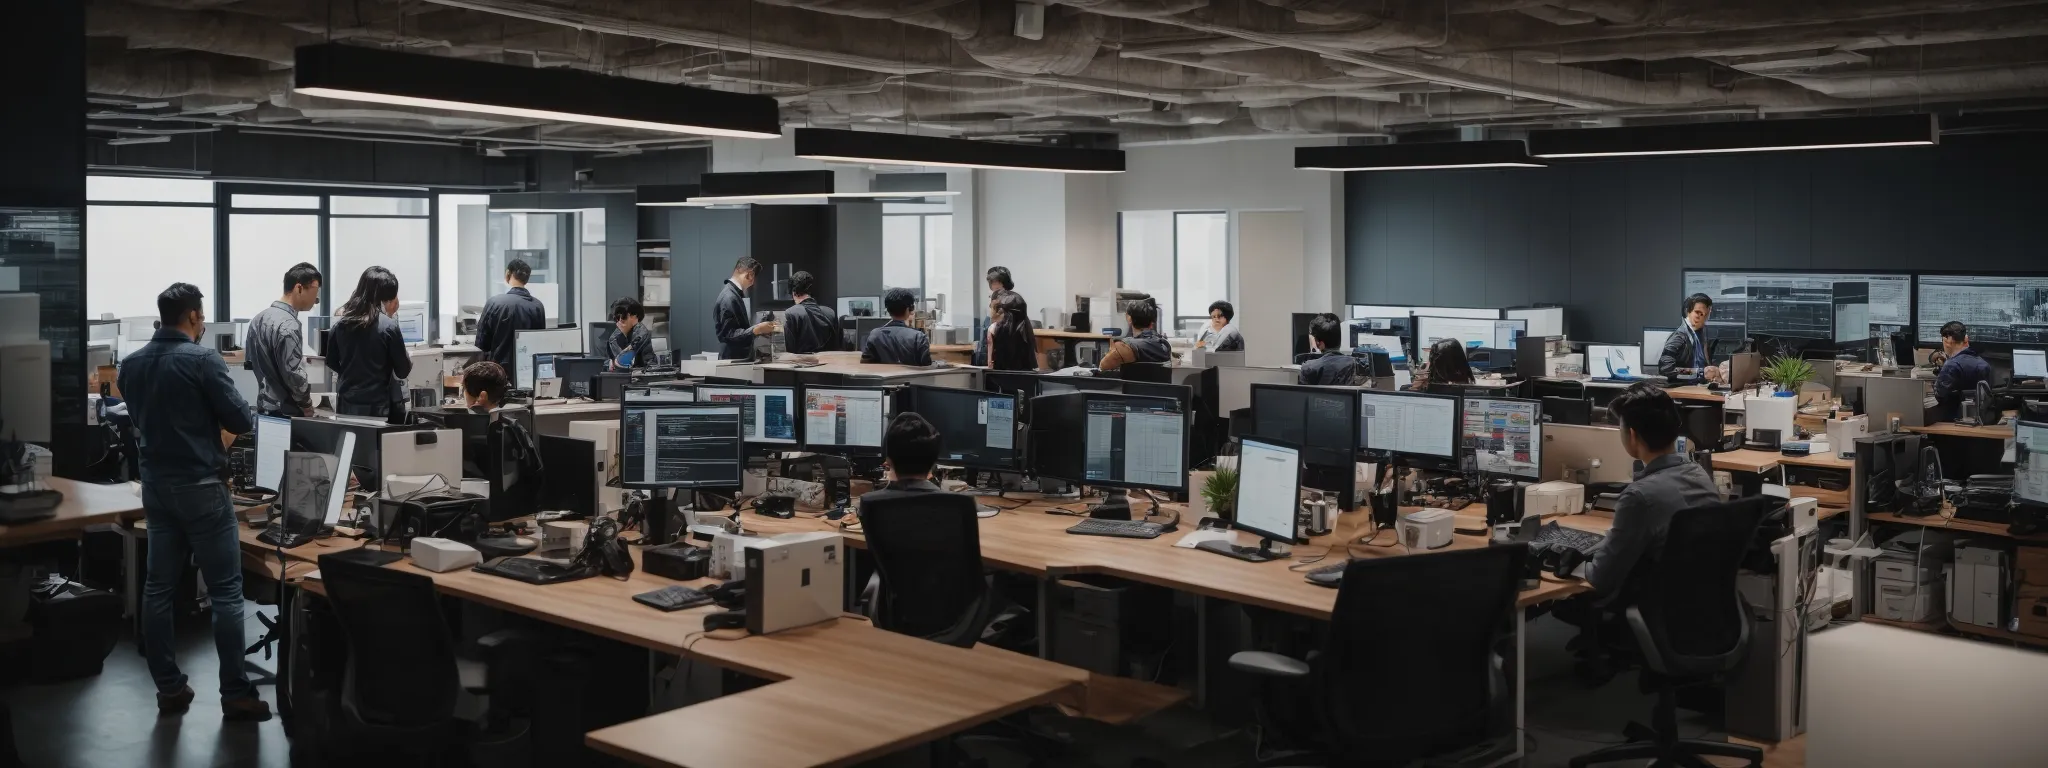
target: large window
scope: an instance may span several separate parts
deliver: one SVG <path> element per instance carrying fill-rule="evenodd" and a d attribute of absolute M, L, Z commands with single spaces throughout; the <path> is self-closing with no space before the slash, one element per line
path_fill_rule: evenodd
<path fill-rule="evenodd" d="M 949 204 L 885 203 L 883 219 L 883 283 L 885 288 L 907 287 L 921 298 L 946 293 L 953 277 L 952 217 Z M 954 297 L 949 297 L 949 314 L 953 311 Z M 969 316 L 980 315 L 970 311 Z"/>
<path fill-rule="evenodd" d="M 1120 213 L 1119 287 L 1147 292 L 1160 304 L 1163 329 L 1177 329 L 1206 323 L 1208 305 L 1217 300 L 1229 300 L 1228 261 L 1228 214 L 1224 212 L 1131 211 Z"/>
<path fill-rule="evenodd" d="M 92 176 L 87 178 L 88 207 L 86 212 L 87 316 L 157 317 L 156 296 L 174 282 L 197 284 L 210 298 L 215 295 L 215 252 L 214 183 L 203 180 Z"/>
<path fill-rule="evenodd" d="M 319 215 L 309 214 L 266 214 L 230 213 L 228 220 L 230 318 L 249 319 L 281 296 L 285 272 L 300 263 L 320 264 Z M 323 305 L 316 305 L 309 314 L 316 315 L 327 314 Z M 322 283 L 335 282 L 330 277 Z"/>

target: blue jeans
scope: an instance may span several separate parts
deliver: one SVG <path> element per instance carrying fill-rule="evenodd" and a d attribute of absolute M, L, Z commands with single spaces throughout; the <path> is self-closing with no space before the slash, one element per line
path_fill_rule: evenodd
<path fill-rule="evenodd" d="M 207 587 L 216 649 L 219 656 L 220 692 L 223 700 L 256 695 L 243 667 L 245 645 L 241 560 L 236 519 L 226 486 L 215 479 L 196 484 L 166 487 L 145 482 L 142 496 L 148 527 L 149 544 L 143 602 L 143 628 L 145 657 L 159 692 L 174 693 L 188 683 L 177 664 L 173 604 L 177 584 L 189 559 L 196 561 Z"/>

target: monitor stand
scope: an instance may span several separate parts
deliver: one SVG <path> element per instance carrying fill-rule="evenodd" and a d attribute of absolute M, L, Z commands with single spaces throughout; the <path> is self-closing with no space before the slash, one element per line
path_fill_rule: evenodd
<path fill-rule="evenodd" d="M 1091 518 L 1113 520 L 1133 520 L 1133 516 L 1128 493 L 1120 488 L 1106 491 L 1102 502 L 1088 507 L 1088 513 Z M 1159 514 L 1158 501 L 1147 494 L 1150 506 L 1146 516 L 1155 516 Z"/>
<path fill-rule="evenodd" d="M 1270 548 L 1274 542 L 1269 538 L 1262 538 L 1258 546 L 1241 546 L 1225 540 L 1214 540 L 1204 541 L 1196 545 L 1195 549 L 1209 552 L 1249 562 L 1267 562 L 1287 557 L 1284 553 L 1276 552 Z"/>

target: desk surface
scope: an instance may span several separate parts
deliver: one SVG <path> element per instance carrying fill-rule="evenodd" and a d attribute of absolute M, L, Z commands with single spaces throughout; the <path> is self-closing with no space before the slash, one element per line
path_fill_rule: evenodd
<path fill-rule="evenodd" d="M 532 401 L 531 408 L 535 416 L 544 416 L 614 412 L 621 410 L 621 403 L 617 401 L 592 401 L 580 399 L 549 398 Z"/>
<path fill-rule="evenodd" d="M 1033 333 L 1037 338 L 1048 339 L 1106 341 L 1117 338 L 1094 332 L 1076 332 L 1060 330 L 1035 329 Z"/>
<path fill-rule="evenodd" d="M 142 502 L 135 487 L 127 484 L 101 485 L 51 477 L 46 483 L 49 488 L 65 494 L 53 517 L 15 525 L 0 525 L 0 546 L 17 546 L 76 536 L 83 529 L 93 525 L 143 518 Z"/>
<path fill-rule="evenodd" d="M 1089 672 L 985 646 L 963 650 L 881 630 L 853 617 L 760 637 L 726 630 L 709 636 L 701 631 L 703 616 L 718 609 L 709 606 L 664 614 L 631 601 L 631 595 L 679 583 L 636 569 L 627 581 L 601 577 L 542 587 L 465 570 L 434 575 L 403 560 L 388 567 L 431 576 L 441 592 L 663 653 L 688 657 L 777 682 L 764 687 L 595 731 L 587 737 L 593 748 L 643 764 L 692 768 L 844 765 L 880 755 L 1034 706 L 1055 703 L 1087 708 Z M 357 541 L 319 540 L 286 552 L 289 560 L 303 561 L 361 546 Z M 245 554 L 275 562 L 274 551 L 255 540 L 259 531 L 245 527 L 240 532 Z M 802 723 L 803 738 L 788 738 L 792 723 Z"/>
<path fill-rule="evenodd" d="M 826 352 L 815 355 L 820 365 L 799 368 L 791 363 L 765 363 L 758 366 L 763 369 L 797 370 L 803 372 L 892 379 L 915 378 L 964 371 L 979 370 L 975 367 L 959 365 L 943 368 L 860 362 L 860 352 Z"/>
<path fill-rule="evenodd" d="M 2015 438 L 2015 427 L 2010 424 L 1970 426 L 1959 425 L 1952 422 L 1942 422 L 1922 427 L 1905 427 L 1906 431 L 1915 433 L 1956 437 L 2010 440 Z"/>

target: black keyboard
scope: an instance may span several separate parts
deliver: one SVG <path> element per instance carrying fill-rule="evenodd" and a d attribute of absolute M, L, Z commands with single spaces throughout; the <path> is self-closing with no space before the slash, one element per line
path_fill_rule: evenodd
<path fill-rule="evenodd" d="M 1161 524 L 1138 521 L 1095 519 L 1087 519 L 1067 529 L 1067 533 L 1079 535 L 1088 535 L 1146 539 L 1158 538 L 1166 531 Z"/>
<path fill-rule="evenodd" d="M 1542 526 L 1533 540 L 1534 542 L 1573 549 L 1590 556 L 1599 548 L 1605 537 L 1599 534 L 1560 526 L 1555 521 Z"/>
<path fill-rule="evenodd" d="M 474 567 L 473 571 L 499 576 L 537 585 L 546 585 L 578 580 L 596 575 L 597 569 L 587 566 L 565 566 L 534 558 L 516 557 L 501 557 L 486 561 Z"/>

